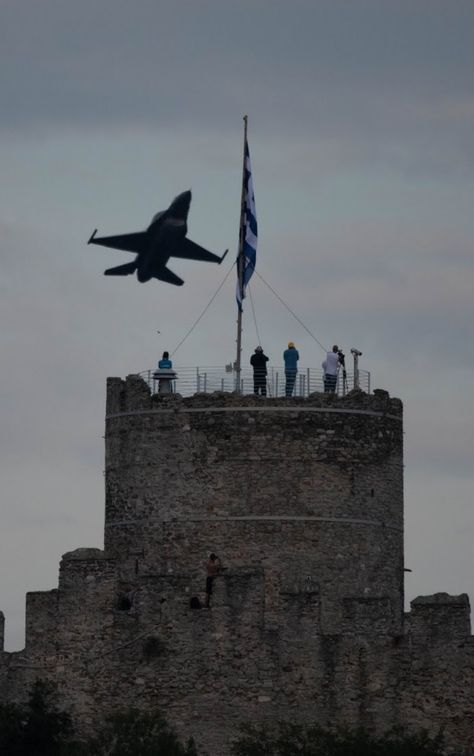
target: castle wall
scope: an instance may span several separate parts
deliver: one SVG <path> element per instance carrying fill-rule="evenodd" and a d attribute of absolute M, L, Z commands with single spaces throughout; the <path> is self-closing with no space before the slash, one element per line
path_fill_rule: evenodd
<path fill-rule="evenodd" d="M 472 715 L 474 708 L 474 655 L 468 598 L 438 595 L 416 599 L 408 616 L 403 613 L 403 487 L 401 402 L 380 391 L 369 397 L 357 392 L 343 398 L 317 394 L 307 399 L 276 400 L 216 394 L 189 398 L 153 396 L 138 377 L 109 379 L 107 392 L 105 549 L 78 549 L 62 557 L 58 589 L 27 595 L 26 642 L 24 652 L 0 654 L 0 700 L 22 700 L 37 677 L 54 680 L 84 734 L 92 733 L 107 713 L 122 708 L 160 709 L 184 737 L 192 736 L 211 756 L 226 756 L 239 723 L 284 720 L 369 728 L 380 733 L 396 725 L 433 732 L 444 726 L 449 744 L 473 748 Z M 205 559 L 212 550 L 222 558 L 225 569 L 216 581 L 210 610 L 191 608 L 191 598 L 204 599 Z"/>
<path fill-rule="evenodd" d="M 407 671 L 402 692 L 402 716 L 412 729 L 424 729 L 434 734 L 442 727 L 447 742 L 453 746 L 462 744 L 470 753 L 474 753 L 474 639 L 471 635 L 470 612 L 468 595 L 450 596 L 442 592 L 434 595 L 417 597 L 411 604 L 409 619 L 409 644 L 407 650 Z"/>

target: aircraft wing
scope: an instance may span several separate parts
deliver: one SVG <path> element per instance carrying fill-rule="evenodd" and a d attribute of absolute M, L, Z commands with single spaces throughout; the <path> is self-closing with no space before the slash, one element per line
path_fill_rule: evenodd
<path fill-rule="evenodd" d="M 140 252 L 144 244 L 146 236 L 146 232 L 140 232 L 121 235 L 95 238 L 97 228 L 90 238 L 87 244 L 95 244 L 130 252 L 136 253 Z"/>
<path fill-rule="evenodd" d="M 221 257 L 215 254 L 210 252 L 189 239 L 185 238 L 173 250 L 170 255 L 172 257 L 187 259 L 221 263 L 225 254 Z"/>

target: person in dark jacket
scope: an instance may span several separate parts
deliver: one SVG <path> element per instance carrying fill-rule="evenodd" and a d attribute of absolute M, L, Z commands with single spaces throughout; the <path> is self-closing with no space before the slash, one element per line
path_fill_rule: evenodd
<path fill-rule="evenodd" d="M 288 347 L 283 354 L 285 369 L 285 375 L 286 379 L 285 392 L 285 397 L 291 397 L 293 393 L 297 372 L 298 372 L 297 365 L 299 358 L 299 354 L 293 342 L 289 342 Z"/>
<path fill-rule="evenodd" d="M 267 368 L 266 364 L 269 358 L 265 355 L 261 346 L 257 346 L 253 354 L 250 359 L 250 363 L 253 367 L 254 389 L 254 394 L 257 395 L 266 396 L 266 384 Z"/>

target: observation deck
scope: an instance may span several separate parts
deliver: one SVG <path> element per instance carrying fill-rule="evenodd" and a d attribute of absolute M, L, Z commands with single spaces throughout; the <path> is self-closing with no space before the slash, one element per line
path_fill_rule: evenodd
<path fill-rule="evenodd" d="M 240 394 L 254 394 L 253 368 L 241 368 L 239 385 L 236 371 L 230 366 L 221 366 L 173 367 L 177 377 L 172 383 L 173 392 L 187 397 L 199 393 L 213 393 L 217 391 L 231 393 L 238 390 Z M 324 393 L 324 373 L 321 368 L 309 367 L 299 367 L 292 396 L 301 397 L 306 397 L 315 392 Z M 370 372 L 358 369 L 355 380 L 354 371 L 346 370 L 344 375 L 341 369 L 337 381 L 335 393 L 339 396 L 344 396 L 357 386 L 367 394 L 371 394 L 371 379 Z M 281 366 L 269 366 L 267 376 L 267 396 L 271 398 L 285 397 L 285 368 Z M 155 376 L 156 369 L 143 370 L 138 374 L 148 385 L 152 394 L 158 393 L 158 380 Z"/>

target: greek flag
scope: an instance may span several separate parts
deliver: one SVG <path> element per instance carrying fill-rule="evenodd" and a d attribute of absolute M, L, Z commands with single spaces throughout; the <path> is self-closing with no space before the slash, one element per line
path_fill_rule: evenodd
<path fill-rule="evenodd" d="M 245 296 L 245 291 L 248 283 L 254 271 L 256 262 L 257 234 L 257 224 L 254 194 L 249 149 L 247 140 L 245 140 L 244 157 L 243 190 L 242 226 L 240 230 L 241 248 L 239 252 L 243 259 L 238 258 L 237 272 L 238 276 L 236 296 L 238 307 L 242 311 L 242 302 Z M 239 274 L 240 268 L 242 271 L 242 281 L 239 280 Z"/>

